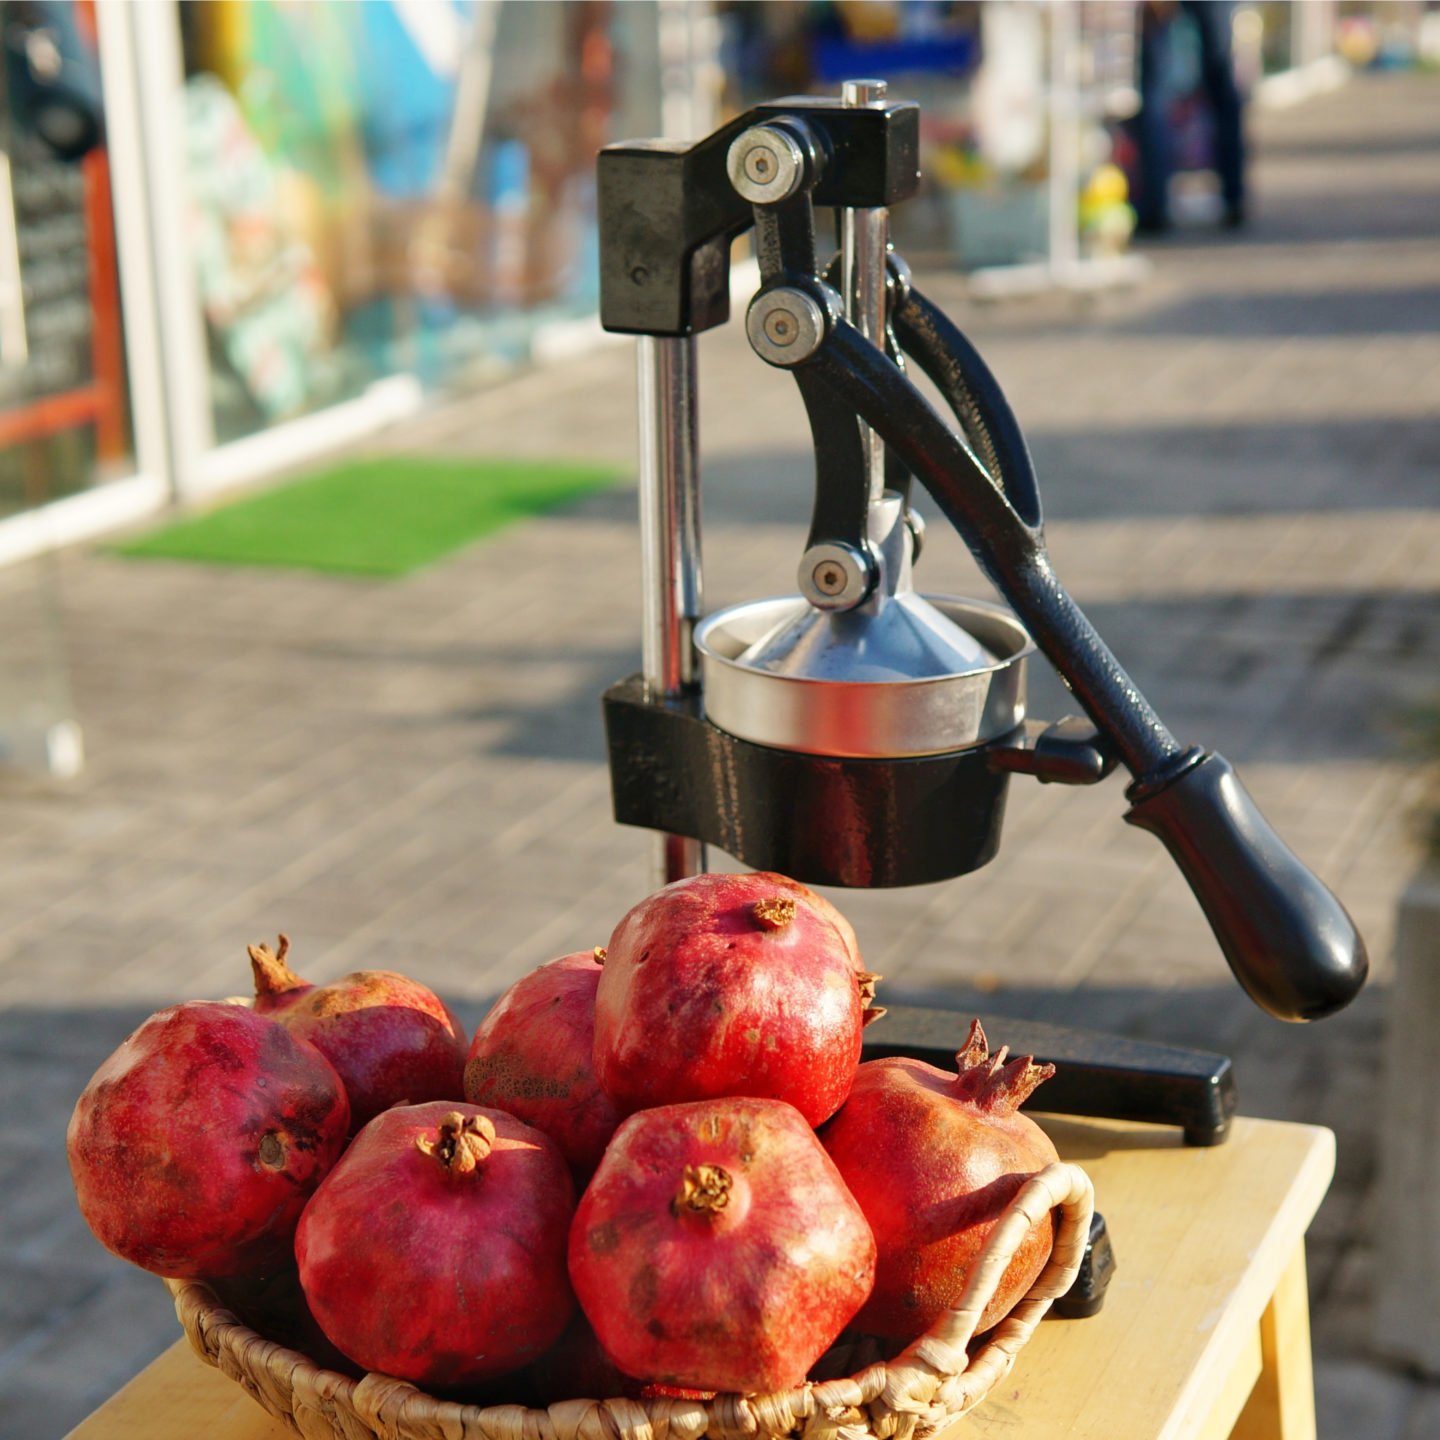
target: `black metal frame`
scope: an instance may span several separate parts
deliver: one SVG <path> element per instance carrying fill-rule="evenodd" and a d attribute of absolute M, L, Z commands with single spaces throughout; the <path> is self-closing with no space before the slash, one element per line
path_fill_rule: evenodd
<path fill-rule="evenodd" d="M 827 787 L 858 785 L 865 765 L 888 767 L 887 809 L 867 810 L 870 843 L 896 852 L 847 884 L 904 884 L 966 872 L 991 857 L 1003 807 L 1005 772 L 1014 770 L 1085 783 L 1119 760 L 1132 774 L 1126 820 L 1159 836 L 1185 874 L 1237 979 L 1259 1005 L 1283 1020 L 1310 1020 L 1329 1014 L 1353 999 L 1369 969 L 1364 945 L 1343 906 L 1269 827 L 1224 757 L 1176 741 L 1060 583 L 1045 551 L 1039 494 L 1023 437 L 998 384 L 960 331 L 913 287 L 902 264 L 892 263 L 886 351 L 872 344 L 845 320 L 839 296 L 818 274 L 813 207 L 888 205 L 914 192 L 919 110 L 908 104 L 855 108 L 824 100 L 794 99 L 756 108 L 692 147 L 633 142 L 602 151 L 599 168 L 602 320 L 607 329 L 661 336 L 691 335 L 728 318 L 729 242 L 753 223 L 765 294 L 783 288 L 796 293 L 823 317 L 823 337 L 792 369 L 805 399 L 820 458 L 812 536 L 861 540 L 859 422 L 872 426 L 887 442 L 889 473 L 907 468 L 927 489 L 1078 700 L 1095 729 L 1084 745 L 1101 759 L 1047 774 L 1041 748 L 1012 736 L 970 754 L 891 762 L 842 762 L 749 746 L 721 733 L 683 703 L 647 700 L 619 686 L 606 697 L 611 767 L 619 819 L 719 843 L 748 864 L 771 852 L 763 824 L 736 823 L 745 808 L 764 803 L 771 814 Z M 735 191 L 724 168 L 730 144 L 749 127 L 762 123 L 782 129 L 805 157 L 803 184 L 777 204 L 748 206 Z M 905 376 L 898 352 L 908 353 L 936 383 L 959 424 L 953 430 Z M 923 822 L 937 798 L 989 814 L 936 830 Z M 946 842 L 945 834 L 971 836 L 940 862 L 925 853 Z M 678 796 L 698 788 L 712 792 L 686 816 Z"/>

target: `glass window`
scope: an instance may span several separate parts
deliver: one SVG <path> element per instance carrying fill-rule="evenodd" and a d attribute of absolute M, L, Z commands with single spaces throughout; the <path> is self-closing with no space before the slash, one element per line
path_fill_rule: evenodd
<path fill-rule="evenodd" d="M 198 0 L 179 6 L 185 62 L 184 105 L 191 230 L 210 364 L 212 408 L 217 439 L 231 439 L 358 395 L 377 378 L 408 371 L 430 386 L 455 383 L 523 358 L 539 324 L 595 309 L 594 152 L 617 132 L 656 133 L 659 82 L 652 62 L 655 4 L 434 1 L 425 4 L 323 0 Z"/>
<path fill-rule="evenodd" d="M 92 6 L 71 3 L 11 4 L 0 8 L 0 302 L 0 516 L 16 513 L 134 471 L 108 161 L 105 148 Z"/>

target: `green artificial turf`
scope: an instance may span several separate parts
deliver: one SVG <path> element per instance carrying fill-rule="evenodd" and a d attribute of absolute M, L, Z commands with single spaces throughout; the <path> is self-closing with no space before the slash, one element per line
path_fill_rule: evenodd
<path fill-rule="evenodd" d="M 282 566 L 380 576 L 401 576 L 512 523 L 618 481 L 615 470 L 570 462 L 389 456 L 353 461 L 174 524 L 116 548 L 126 556 L 174 558 L 228 565 Z"/>

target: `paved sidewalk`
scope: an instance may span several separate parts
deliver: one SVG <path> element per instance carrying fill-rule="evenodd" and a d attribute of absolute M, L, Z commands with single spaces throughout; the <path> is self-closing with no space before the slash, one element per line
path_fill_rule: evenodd
<path fill-rule="evenodd" d="M 1248 1112 L 1332 1125 L 1340 1138 L 1337 1182 L 1312 1231 L 1311 1271 L 1322 1437 L 1420 1440 L 1440 1434 L 1440 1394 L 1375 1364 L 1367 1350 L 1379 1066 L 1395 901 L 1418 860 L 1413 833 L 1421 779 L 1405 747 L 1405 716 L 1440 684 L 1440 76 L 1382 78 L 1256 121 L 1255 224 L 1239 236 L 1186 231 L 1150 247 L 1155 276 L 1132 292 L 971 306 L 957 277 L 929 277 L 928 288 L 967 328 L 1005 385 L 1037 456 L 1055 568 L 1172 729 L 1228 755 L 1283 836 L 1342 896 L 1371 942 L 1376 979 L 1350 1011 L 1316 1028 L 1277 1026 L 1235 987 L 1188 891 L 1154 840 L 1122 823 L 1122 779 L 1079 792 L 1014 783 L 1001 856 L 972 878 L 917 890 L 838 895 L 890 995 L 1102 1028 L 1230 1052 Z M 610 821 L 597 694 L 638 665 L 637 535 L 630 487 L 593 497 L 399 583 L 122 560 L 92 549 L 64 553 L 55 568 L 90 767 L 69 786 L 0 779 L 0 1434 L 58 1436 L 178 1333 L 159 1284 L 109 1258 L 89 1239 L 72 1205 L 60 1139 L 73 1100 L 98 1061 L 152 1008 L 244 988 L 246 942 L 287 929 L 299 968 L 319 980 L 368 964 L 408 969 L 454 998 L 472 1023 L 486 999 L 537 962 L 597 943 L 649 885 L 648 839 Z M 788 591 L 810 501 L 807 431 L 793 386 L 753 358 L 735 325 L 701 341 L 708 604 Z M 404 425 L 378 443 L 399 452 L 574 455 L 633 464 L 631 355 L 621 345 L 568 362 Z M 933 521 L 922 581 L 933 590 L 986 594 L 961 544 Z M 1033 714 L 1073 710 L 1051 676 L 1034 675 Z M 30 590 L 44 567 L 0 571 L 0 605 Z"/>

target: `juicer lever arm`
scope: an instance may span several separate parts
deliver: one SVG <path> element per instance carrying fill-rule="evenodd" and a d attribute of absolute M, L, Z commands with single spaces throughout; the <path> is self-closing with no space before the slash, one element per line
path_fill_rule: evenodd
<path fill-rule="evenodd" d="M 1039 525 L 1041 508 L 1034 468 L 1022 432 L 1001 387 L 967 337 L 946 314 L 913 287 L 907 267 L 898 256 L 890 256 L 890 320 L 898 345 L 915 361 L 936 386 L 960 424 L 969 445 L 991 479 L 1001 489 L 1014 509 Z"/>
<path fill-rule="evenodd" d="M 1267 822 L 1227 760 L 1213 752 L 1163 788 L 1138 798 L 1132 786 L 1126 821 L 1158 836 L 1180 868 L 1201 906 L 1236 978 L 1255 1002 L 1278 1019 L 1300 1021 L 1320 1019 L 1347 1005 L 1365 982 L 1369 960 L 1357 927 L 1337 897 L 1306 867 Z"/>
<path fill-rule="evenodd" d="M 1339 900 L 1303 865 L 1269 826 L 1222 757 L 1179 745 L 1053 573 L 1044 544 L 1038 493 L 1026 469 L 1000 482 L 886 356 L 831 310 L 823 340 L 801 367 L 829 384 L 876 430 L 920 479 L 1092 719 L 1106 744 L 1134 775 L 1127 820 L 1160 836 L 1192 888 L 1235 975 L 1254 1000 L 1279 1019 L 1317 1019 L 1347 1004 L 1364 982 L 1369 966 L 1363 941 Z M 987 431 L 1005 444 L 1004 420 Z"/>

